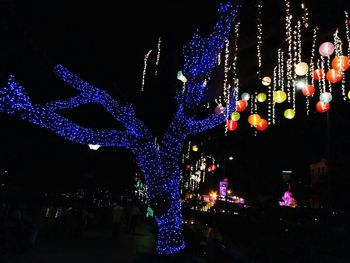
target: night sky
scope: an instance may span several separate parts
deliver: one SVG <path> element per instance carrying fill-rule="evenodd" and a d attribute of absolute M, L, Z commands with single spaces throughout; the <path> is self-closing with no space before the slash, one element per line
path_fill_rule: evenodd
<path fill-rule="evenodd" d="M 14 74 L 20 83 L 25 87 L 33 102 L 39 103 L 69 97 L 75 94 L 75 90 L 58 79 L 51 70 L 55 64 L 62 64 L 89 82 L 107 91 L 121 102 L 134 102 L 138 115 L 158 137 L 162 135 L 176 106 L 172 96 L 181 88 L 181 84 L 176 78 L 176 72 L 182 68 L 182 48 L 188 41 L 197 28 L 204 33 L 208 32 L 215 21 L 217 1 L 115 1 L 98 1 L 92 2 L 54 1 L 0 1 L 0 29 L 1 33 L 0 68 L 1 84 L 5 83 L 8 74 Z M 304 115 L 304 99 L 297 96 L 299 113 L 294 120 L 285 120 L 281 113 L 275 126 L 256 136 L 254 131 L 244 119 L 240 121 L 238 130 L 225 137 L 223 126 L 190 138 L 195 142 L 204 143 L 207 151 L 215 155 L 221 166 L 216 175 L 218 179 L 226 175 L 232 180 L 235 189 L 245 195 L 275 191 L 281 183 L 281 169 L 293 170 L 295 180 L 307 181 L 308 165 L 327 156 L 327 144 L 330 148 L 331 158 L 342 166 L 348 160 L 350 103 L 341 101 L 340 86 L 336 86 L 328 123 L 326 114 L 319 114 L 312 108 L 309 116 Z M 1 146 L 0 153 L 0 169 L 9 170 L 9 179 L 22 187 L 20 191 L 27 192 L 75 189 L 80 186 L 106 188 L 120 190 L 131 185 L 132 179 L 136 166 L 130 153 L 122 149 L 102 149 L 92 152 L 88 147 L 69 142 L 42 128 L 31 125 L 12 116 L 0 115 Z M 251 92 L 264 87 L 256 79 L 256 1 L 243 1 L 239 17 L 241 28 L 239 41 L 238 70 L 242 91 Z M 277 49 L 283 45 L 285 11 L 283 1 L 274 0 L 263 3 L 263 15 L 262 74 L 272 75 L 272 69 L 277 58 Z M 343 10 L 350 9 L 346 0 L 320 1 L 305 1 L 309 11 L 310 27 L 305 33 L 305 57 L 309 60 L 312 29 L 317 24 L 320 28 L 320 42 L 332 39 L 335 28 L 344 26 Z M 61 113 L 82 125 L 93 128 L 121 128 L 103 109 L 95 105 L 88 105 Z M 140 92 L 144 55 L 150 49 L 154 49 L 149 61 L 144 94 Z M 159 35 L 162 39 L 162 44 L 158 77 L 154 78 L 156 48 Z M 212 100 L 220 91 L 214 84 L 207 100 Z M 349 180 L 344 168 L 339 174 L 338 181 Z M 235 159 L 230 163 L 226 160 L 231 154 Z M 296 13 L 300 11 L 299 5 L 294 7 Z M 249 117 L 247 111 L 243 118 Z"/>

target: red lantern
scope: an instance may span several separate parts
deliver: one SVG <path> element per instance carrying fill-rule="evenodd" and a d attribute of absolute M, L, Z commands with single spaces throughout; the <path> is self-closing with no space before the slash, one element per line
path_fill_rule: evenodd
<path fill-rule="evenodd" d="M 332 61 L 332 67 L 337 71 L 344 71 L 348 69 L 350 65 L 349 58 L 346 56 L 336 56 Z"/>
<path fill-rule="evenodd" d="M 323 70 L 320 68 L 318 69 L 317 69 L 313 72 L 313 76 L 314 80 L 318 80 L 318 81 L 322 79 L 324 74 Z"/>
<path fill-rule="evenodd" d="M 261 119 L 257 126 L 256 125 L 256 129 L 260 131 L 264 131 L 268 126 L 268 122 L 264 119 Z"/>
<path fill-rule="evenodd" d="M 312 96 L 314 94 L 315 90 L 314 86 L 310 85 L 306 85 L 308 86 L 304 86 L 302 89 L 302 92 L 304 96 L 309 97 L 307 96 Z"/>
<path fill-rule="evenodd" d="M 247 108 L 248 104 L 248 102 L 244 100 L 238 100 L 236 103 L 236 110 L 237 112 L 241 112 L 245 110 Z"/>
<path fill-rule="evenodd" d="M 226 125 L 228 130 L 233 131 L 237 129 L 238 124 L 237 122 L 232 120 L 228 120 Z"/>
<path fill-rule="evenodd" d="M 320 101 L 316 104 L 316 108 L 318 112 L 322 113 L 327 112 L 330 108 L 330 103 L 324 103 Z"/>
<path fill-rule="evenodd" d="M 341 72 L 334 70 L 336 69 L 331 69 L 327 72 L 326 76 L 327 80 L 332 83 L 340 82 L 339 81 L 343 79 L 343 74 Z"/>
<path fill-rule="evenodd" d="M 210 172 L 212 172 L 216 170 L 216 165 L 214 164 L 210 166 L 209 165 L 208 170 Z"/>

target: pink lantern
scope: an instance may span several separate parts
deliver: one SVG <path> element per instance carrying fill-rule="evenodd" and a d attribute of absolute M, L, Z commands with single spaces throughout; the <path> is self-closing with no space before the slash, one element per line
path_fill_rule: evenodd
<path fill-rule="evenodd" d="M 334 47 L 333 43 L 329 42 L 324 42 L 324 43 L 320 45 L 319 50 L 320 55 L 326 57 L 328 57 L 333 54 L 333 53 L 335 49 L 335 45 Z"/>
<path fill-rule="evenodd" d="M 216 105 L 215 112 L 216 114 L 220 114 L 223 113 L 224 109 L 224 108 L 220 103 L 217 107 Z"/>

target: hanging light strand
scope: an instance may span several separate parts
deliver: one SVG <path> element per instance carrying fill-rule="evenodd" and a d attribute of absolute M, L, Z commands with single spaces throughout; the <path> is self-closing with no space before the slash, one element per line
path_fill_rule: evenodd
<path fill-rule="evenodd" d="M 349 25 L 350 21 L 349 23 L 350 19 L 349 21 L 349 15 L 347 11 L 343 12 L 345 13 L 345 22 L 346 36 L 348 44 L 347 56 L 350 57 L 350 32 Z"/>
<path fill-rule="evenodd" d="M 272 90 L 271 94 L 272 92 L 272 123 L 274 126 L 275 122 L 275 101 L 273 100 L 273 96 L 276 91 L 277 83 L 277 67 L 278 66 L 274 67 L 273 76 L 274 81 Z"/>
<path fill-rule="evenodd" d="M 229 40 L 226 40 L 225 45 L 225 52 L 224 71 L 224 100 L 226 105 L 230 105 L 230 85 L 227 84 L 228 78 L 228 74 L 229 68 L 228 64 L 229 56 Z M 226 115 L 228 119 L 229 115 L 230 107 L 226 107 Z M 227 130 L 228 132 L 227 125 L 224 125 L 225 129 L 225 136 L 227 136 Z"/>
<path fill-rule="evenodd" d="M 262 36 L 262 5 L 260 2 L 257 7 L 258 11 L 257 18 L 257 64 L 258 62 L 257 75 L 259 80 L 261 79 L 261 75 L 262 59 L 261 54 Z"/>
<path fill-rule="evenodd" d="M 314 86 L 314 82 L 313 73 L 315 69 L 314 64 L 314 60 L 316 45 L 317 37 L 318 27 L 315 27 L 313 30 L 313 39 L 311 52 L 310 63 L 309 71 L 310 73 L 312 86 Z"/>
<path fill-rule="evenodd" d="M 306 6 L 305 1 L 302 1 L 301 6 L 303 13 L 302 17 L 302 21 L 304 26 L 304 28 L 308 28 L 309 26 L 309 22 L 308 24 L 309 19 L 308 8 Z"/>
<path fill-rule="evenodd" d="M 156 61 L 155 66 L 156 64 L 155 76 L 157 76 L 158 72 L 158 67 L 160 59 L 161 45 L 161 37 L 158 38 L 157 50 L 157 54 Z"/>
<path fill-rule="evenodd" d="M 145 81 L 146 73 L 147 64 L 148 58 L 152 51 L 152 49 L 148 51 L 144 57 L 144 65 L 142 79 L 141 91 L 143 92 L 144 90 Z"/>

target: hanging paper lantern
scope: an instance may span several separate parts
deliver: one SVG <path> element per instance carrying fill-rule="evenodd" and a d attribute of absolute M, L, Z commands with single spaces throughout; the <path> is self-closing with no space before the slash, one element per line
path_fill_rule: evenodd
<path fill-rule="evenodd" d="M 338 82 L 343 79 L 343 75 L 342 73 L 335 70 L 335 69 L 332 69 L 328 70 L 328 71 L 326 75 L 327 80 L 332 83 L 334 83 Z"/>
<path fill-rule="evenodd" d="M 324 103 L 320 101 L 316 104 L 316 110 L 321 113 L 327 112 L 330 108 L 330 103 Z"/>
<path fill-rule="evenodd" d="M 304 86 L 302 89 L 302 92 L 304 96 L 309 97 L 307 96 L 311 96 L 313 95 L 315 91 L 315 87 L 311 85 L 306 85 L 308 86 Z"/>
<path fill-rule="evenodd" d="M 214 165 L 212 165 L 208 167 L 208 171 L 211 172 L 215 171 L 217 167 L 215 166 L 217 165 L 212 164 Z"/>
<path fill-rule="evenodd" d="M 284 117 L 288 119 L 293 119 L 295 116 L 295 111 L 292 109 L 286 109 L 284 112 Z"/>
<path fill-rule="evenodd" d="M 259 114 L 252 114 L 248 117 L 248 121 L 251 125 L 256 126 L 261 120 L 261 118 Z"/>
<path fill-rule="evenodd" d="M 324 74 L 323 70 L 320 68 L 318 69 L 317 69 L 313 72 L 313 76 L 314 80 L 318 80 L 318 81 L 322 79 Z"/>
<path fill-rule="evenodd" d="M 332 98 L 332 96 L 330 92 L 324 92 L 320 94 L 319 100 L 323 103 L 327 103 L 331 102 Z"/>
<path fill-rule="evenodd" d="M 262 79 L 262 84 L 265 86 L 269 86 L 270 85 L 272 81 L 270 77 L 266 76 Z"/>
<path fill-rule="evenodd" d="M 234 121 L 238 121 L 240 118 L 240 113 L 236 111 L 231 114 L 231 119 Z"/>
<path fill-rule="evenodd" d="M 250 95 L 248 93 L 244 92 L 243 94 L 242 92 L 241 98 L 246 101 L 248 101 L 250 99 Z"/>
<path fill-rule="evenodd" d="M 350 100 L 350 90 L 348 93 L 348 97 Z"/>
<path fill-rule="evenodd" d="M 196 152 L 197 152 L 199 148 L 198 147 L 197 145 L 193 145 L 192 148 L 193 151 Z"/>
<path fill-rule="evenodd" d="M 308 67 L 307 63 L 303 62 L 301 62 L 295 65 L 295 71 L 296 75 L 301 76 L 303 76 L 307 74 L 308 72 Z"/>
<path fill-rule="evenodd" d="M 216 114 L 220 114 L 223 113 L 224 109 L 224 108 L 220 103 L 219 105 L 215 107 L 215 112 Z"/>
<path fill-rule="evenodd" d="M 273 101 L 277 103 L 282 103 L 287 99 L 287 95 L 284 91 L 280 90 L 276 91 L 275 91 L 273 95 Z"/>
<path fill-rule="evenodd" d="M 183 82 L 184 83 L 188 82 L 187 81 L 187 78 L 183 75 L 182 71 L 178 71 L 177 75 L 177 79 Z"/>
<path fill-rule="evenodd" d="M 237 112 L 241 112 L 245 110 L 246 109 L 248 105 L 247 101 L 243 100 L 238 100 L 236 103 L 236 110 Z"/>
<path fill-rule="evenodd" d="M 259 93 L 257 96 L 258 103 L 259 102 L 264 102 L 265 101 L 267 97 L 265 93 Z"/>
<path fill-rule="evenodd" d="M 350 65 L 349 58 L 346 56 L 336 56 L 332 61 L 332 67 L 337 71 L 344 71 L 348 69 Z"/>
<path fill-rule="evenodd" d="M 264 131 L 268 126 L 268 122 L 264 119 L 261 118 L 260 122 L 257 124 L 256 129 L 260 131 Z"/>
<path fill-rule="evenodd" d="M 329 42 L 324 42 L 324 43 L 320 45 L 319 50 L 320 55 L 326 57 L 328 57 L 332 55 L 335 49 L 335 45 L 334 47 L 333 43 Z"/>
<path fill-rule="evenodd" d="M 232 120 L 228 120 L 226 125 L 228 130 L 232 131 L 236 130 L 238 125 L 236 121 Z"/>

